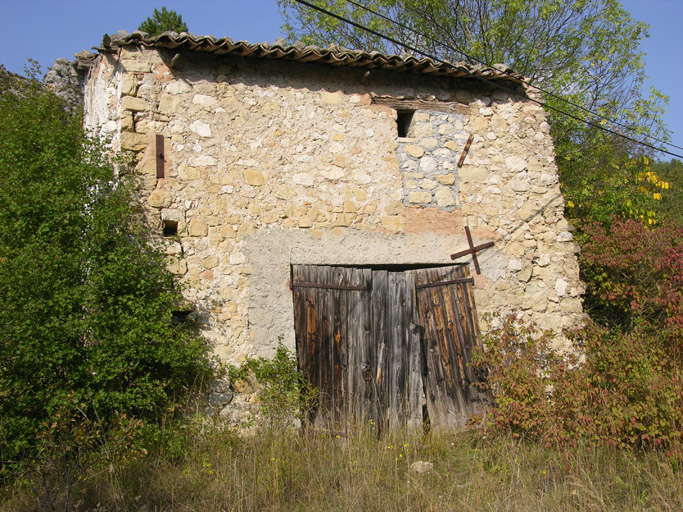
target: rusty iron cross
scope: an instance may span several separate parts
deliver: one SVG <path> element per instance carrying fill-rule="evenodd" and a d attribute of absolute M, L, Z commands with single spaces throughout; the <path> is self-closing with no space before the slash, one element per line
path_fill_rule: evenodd
<path fill-rule="evenodd" d="M 489 242 L 476 246 L 473 245 L 473 243 L 470 231 L 469 226 L 465 226 L 465 230 L 468 242 L 469 249 L 464 250 L 451 255 L 452 260 L 471 254 L 475 269 L 477 274 L 481 274 L 481 273 L 476 253 L 484 249 L 494 246 L 494 242 Z"/>

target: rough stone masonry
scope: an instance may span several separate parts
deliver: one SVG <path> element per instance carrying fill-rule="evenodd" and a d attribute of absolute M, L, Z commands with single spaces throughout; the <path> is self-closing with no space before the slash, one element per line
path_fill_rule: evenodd
<path fill-rule="evenodd" d="M 560 191 L 549 124 L 541 107 L 529 99 L 530 92 L 508 74 L 491 72 L 485 83 L 463 72 L 433 72 L 443 66 L 410 57 L 393 57 L 341 50 L 279 45 L 255 45 L 175 33 L 153 38 L 138 33 L 121 35 L 88 62 L 91 67 L 86 87 L 86 124 L 110 138 L 114 149 L 132 153 L 152 227 L 162 236 L 164 224 L 177 226 L 178 237 L 168 241 L 169 268 L 182 280 L 187 298 L 196 304 L 203 331 L 221 360 L 239 362 L 247 356 L 271 355 L 279 337 L 294 349 L 293 305 L 289 284 L 291 264 L 370 266 L 451 264 L 450 255 L 468 247 L 464 227 L 469 225 L 476 245 L 493 240 L 496 245 L 477 254 L 483 274 L 475 276 L 475 297 L 483 332 L 490 328 L 482 318 L 485 313 L 517 312 L 521 320 L 557 330 L 580 323 L 582 287 L 571 230 L 563 216 L 564 201 Z M 155 135 L 164 137 L 164 178 L 156 178 Z M 398 136 L 397 119 L 405 120 L 409 122 L 403 137 Z M 473 139 L 460 168 L 458 164 L 470 135 Z M 472 263 L 467 257 L 455 263 Z"/>

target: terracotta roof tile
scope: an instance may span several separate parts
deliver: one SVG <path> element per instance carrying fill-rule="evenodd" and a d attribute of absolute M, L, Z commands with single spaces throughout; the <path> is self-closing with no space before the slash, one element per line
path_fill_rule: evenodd
<path fill-rule="evenodd" d="M 106 52 L 121 46 L 132 45 L 181 51 L 191 51 L 211 53 L 218 55 L 233 55 L 248 58 L 282 60 L 301 62 L 313 62 L 336 66 L 356 67 L 425 74 L 434 76 L 467 77 L 479 77 L 491 80 L 503 80 L 519 82 L 524 78 L 504 65 L 496 64 L 494 69 L 478 65 L 474 66 L 464 62 L 444 63 L 427 58 L 419 58 L 408 54 L 400 55 L 389 55 L 374 51 L 351 50 L 336 46 L 325 48 L 314 46 L 307 46 L 300 42 L 289 44 L 279 38 L 274 44 L 262 43 L 253 44 L 245 41 L 233 41 L 230 37 L 217 38 L 210 36 L 196 36 L 190 33 L 166 32 L 158 36 L 152 37 L 143 32 L 137 31 L 131 33 L 121 31 L 110 36 L 105 36 L 106 46 L 94 48 L 100 52 Z"/>

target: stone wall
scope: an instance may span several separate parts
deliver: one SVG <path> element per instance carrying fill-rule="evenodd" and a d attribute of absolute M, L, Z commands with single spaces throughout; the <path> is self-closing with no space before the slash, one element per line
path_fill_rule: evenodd
<path fill-rule="evenodd" d="M 433 265 L 451 263 L 449 255 L 468 247 L 463 228 L 469 224 L 476 244 L 494 240 L 495 246 L 478 254 L 483 274 L 475 277 L 475 296 L 479 313 L 516 311 L 524 321 L 536 321 L 541 327 L 557 329 L 578 324 L 582 317 L 578 268 L 570 227 L 565 220 L 552 143 L 543 110 L 533 102 L 490 87 L 472 79 L 448 79 L 373 70 L 368 77 L 365 70 L 266 60 L 245 59 L 186 52 L 169 67 L 172 56 L 161 50 L 127 46 L 118 54 L 103 55 L 91 72 L 86 93 L 86 122 L 110 137 L 115 148 L 132 152 L 153 227 L 161 235 L 163 221 L 177 222 L 179 239 L 168 242 L 169 265 L 182 281 L 216 353 L 226 361 L 239 362 L 246 356 L 271 355 L 280 335 L 287 347 L 294 348 L 292 295 L 288 287 L 291 264 L 370 265 Z M 406 138 L 397 137 L 397 107 L 406 101 L 420 101 Z M 155 133 L 165 138 L 166 177 L 157 181 L 154 148 Z M 456 166 L 469 135 L 474 137 L 462 167 Z"/>

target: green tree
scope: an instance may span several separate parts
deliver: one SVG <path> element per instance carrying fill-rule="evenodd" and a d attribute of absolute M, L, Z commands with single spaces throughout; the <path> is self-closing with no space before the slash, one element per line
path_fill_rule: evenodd
<path fill-rule="evenodd" d="M 190 329 L 176 324 L 171 316 L 174 306 L 181 298 L 172 276 L 166 269 L 163 253 L 151 243 L 140 214 L 133 205 L 133 188 L 128 180 L 117 177 L 100 144 L 85 135 L 80 117 L 65 112 L 62 101 L 32 80 L 22 82 L 12 79 L 0 84 L 0 226 L 0 454 L 4 461 L 11 460 L 31 446 L 44 422 L 64 404 L 84 403 L 89 417 L 115 418 L 117 412 L 148 420 L 172 410 L 191 387 L 212 374 L 205 341 Z"/>
<path fill-rule="evenodd" d="M 356 2 L 333 0 L 315 0 L 317 5 L 445 60 L 506 64 L 549 93 L 542 97 L 551 108 L 548 113 L 556 148 L 563 189 L 569 195 L 586 188 L 586 180 L 593 185 L 607 184 L 600 176 L 624 165 L 630 157 L 644 154 L 642 147 L 558 113 L 554 108 L 638 139 L 645 139 L 647 135 L 666 141 L 668 133 L 661 120 L 662 107 L 668 99 L 656 90 L 643 95 L 644 63 L 640 43 L 648 34 L 646 24 L 634 20 L 617 0 L 395 0 L 363 0 Z M 286 22 L 284 27 L 290 38 L 299 38 L 305 43 L 325 46 L 331 41 L 351 48 L 374 49 L 391 53 L 402 53 L 403 48 L 291 0 L 278 0 Z M 359 3 L 385 15 L 387 20 L 353 4 Z M 589 116 L 585 110 L 598 112 L 603 118 Z M 607 196 L 617 190 L 604 188 L 600 191 Z M 610 199 L 608 203 L 620 207 L 622 202 Z M 561 101 L 555 95 L 563 97 L 572 103 Z"/>
<path fill-rule="evenodd" d="M 652 165 L 652 170 L 665 181 L 670 184 L 671 193 L 663 195 L 661 208 L 663 216 L 672 222 L 679 225 L 683 225 L 683 196 L 681 192 L 683 189 L 683 162 L 677 159 L 673 159 L 669 162 L 659 162 Z"/>
<path fill-rule="evenodd" d="M 151 36 L 156 36 L 161 34 L 166 31 L 173 31 L 179 33 L 188 31 L 188 27 L 182 20 L 182 16 L 171 10 L 167 10 L 166 7 L 162 7 L 161 11 L 154 9 L 154 14 L 141 23 L 137 30 L 146 32 Z"/>

